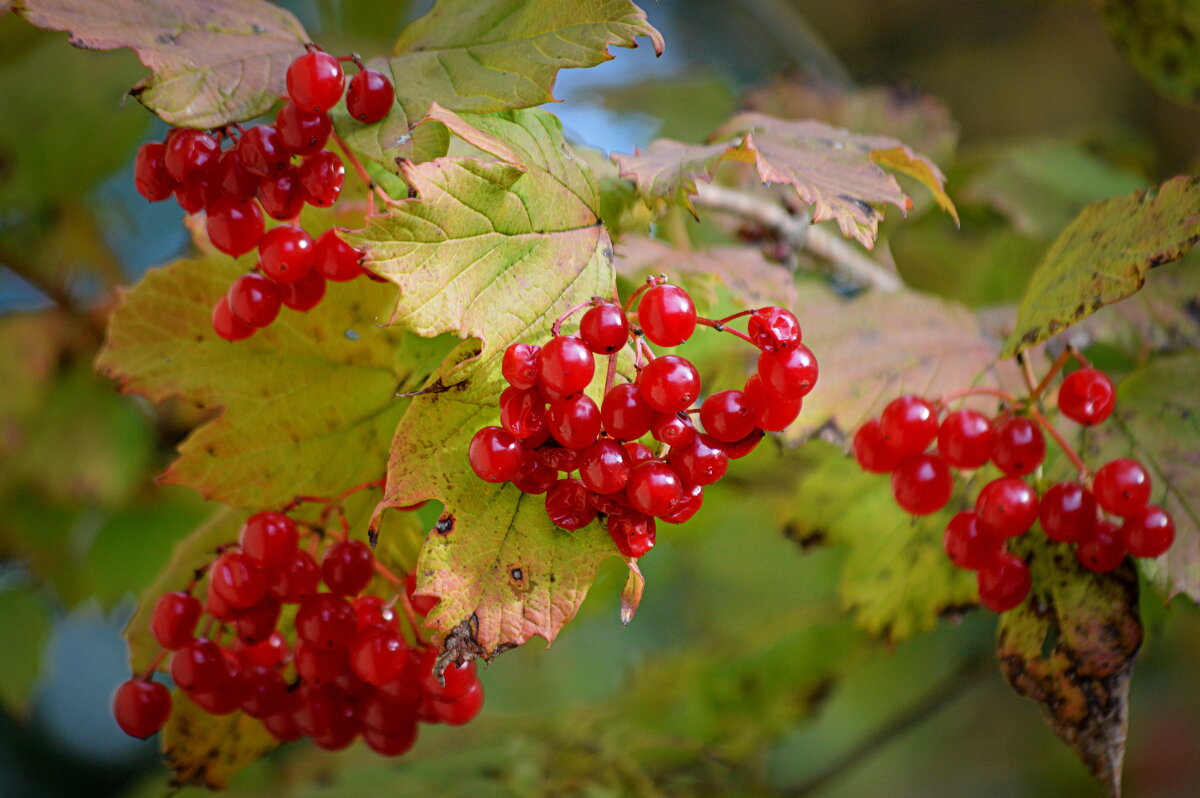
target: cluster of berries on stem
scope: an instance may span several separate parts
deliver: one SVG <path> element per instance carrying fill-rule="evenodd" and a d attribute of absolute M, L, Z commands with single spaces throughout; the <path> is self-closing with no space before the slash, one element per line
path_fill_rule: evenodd
<path fill-rule="evenodd" d="M 242 712 L 261 721 L 268 732 L 282 743 L 307 736 L 323 749 L 343 749 L 360 736 L 376 753 L 399 756 L 415 743 L 419 722 L 461 725 L 471 720 L 482 708 L 483 694 L 474 663 L 451 665 L 438 677 L 434 670 L 440 651 L 422 638 L 419 621 L 438 600 L 414 595 L 415 573 L 399 578 L 377 560 L 368 545 L 350 538 L 341 503 L 349 493 L 381 483 L 366 483 L 334 499 L 300 498 L 282 512 L 259 512 L 245 522 L 238 541 L 218 547 L 214 558 L 181 590 L 160 595 L 152 612 L 151 631 L 162 649 L 146 673 L 120 684 L 113 698 L 113 713 L 120 728 L 134 737 L 147 738 L 166 725 L 173 702 L 167 687 L 151 677 L 165 660 L 171 680 L 195 704 L 214 716 Z M 321 519 L 311 524 L 286 514 L 302 502 L 322 502 Z"/>
<path fill-rule="evenodd" d="M 901 507 L 917 516 L 935 513 L 948 503 L 953 489 L 953 469 L 972 472 L 990 463 L 1003 474 L 980 488 L 973 509 L 957 513 L 947 525 L 943 546 L 955 566 L 976 571 L 981 603 L 999 613 L 1021 605 L 1033 584 L 1027 562 L 1007 550 L 1007 541 L 1029 532 L 1036 521 L 1050 540 L 1073 545 L 1078 563 L 1095 573 L 1113 571 L 1128 555 L 1145 558 L 1161 557 L 1171 546 L 1175 532 L 1173 520 L 1163 508 L 1150 503 L 1152 484 L 1147 468 L 1132 458 L 1116 458 L 1092 472 L 1039 408 L 1038 399 L 1071 356 L 1083 365 L 1065 377 L 1057 390 L 1057 407 L 1063 416 L 1085 427 L 1100 424 L 1112 414 L 1117 396 L 1111 379 L 1072 350 L 1067 350 L 1037 386 L 1029 378 L 1031 394 L 1027 400 L 993 389 L 971 389 L 934 401 L 908 394 L 891 401 L 878 417 L 861 426 L 853 438 L 853 454 L 864 471 L 890 474 L 894 498 Z M 1054 483 L 1039 493 L 1037 474 L 1046 454 L 1046 434 L 1057 443 L 1080 472 L 1077 480 Z M 992 418 L 968 408 L 949 410 L 950 402 L 971 395 L 992 395 L 1003 401 L 999 414 Z"/>
<path fill-rule="evenodd" d="M 639 288 L 624 305 L 596 297 L 571 309 L 552 325 L 552 337 L 543 345 L 513 344 L 505 351 L 501 369 L 508 386 L 499 397 L 500 425 L 480 428 L 471 440 L 467 457 L 474 472 L 488 483 L 510 482 L 526 494 L 545 494 L 546 515 L 560 528 L 577 531 L 602 516 L 613 541 L 624 557 L 640 558 L 656 543 L 656 520 L 679 525 L 700 510 L 705 488 L 724 477 L 730 460 L 749 455 L 767 431 L 781 431 L 794 421 L 818 377 L 817 360 L 801 340 L 801 328 L 794 314 L 781 307 L 750 309 L 716 321 L 698 316 L 692 298 L 681 288 L 655 277 Z M 708 326 L 746 340 L 759 348 L 758 368 L 741 389 L 716 392 L 703 399 L 700 373 L 688 359 L 674 354 L 656 356 L 648 344 L 672 348 L 689 340 L 698 326 Z M 599 405 L 583 391 L 594 381 L 597 355 L 609 357 L 603 397 Z M 617 382 L 617 353 L 631 346 L 637 376 L 633 382 Z M 563 322 L 583 310 L 577 335 L 562 334 Z M 727 325 L 739 318 L 748 318 L 746 334 Z"/>

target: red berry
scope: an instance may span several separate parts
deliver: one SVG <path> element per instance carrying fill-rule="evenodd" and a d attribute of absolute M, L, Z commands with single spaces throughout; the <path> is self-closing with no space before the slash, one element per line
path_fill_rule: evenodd
<path fill-rule="evenodd" d="M 572 399 L 554 402 L 550 405 L 546 417 L 546 422 L 554 438 L 565 447 L 573 449 L 582 449 L 592 444 L 596 439 L 601 429 L 600 411 L 590 397 L 581 394 Z"/>
<path fill-rule="evenodd" d="M 287 661 L 290 655 L 290 648 L 285 638 L 276 630 L 263 641 L 248 645 L 238 641 L 235 645 L 240 667 L 247 668 L 260 665 L 266 667 L 275 668 Z"/>
<path fill-rule="evenodd" d="M 188 129 L 180 129 L 167 140 L 164 161 L 165 168 L 174 181 L 181 183 L 194 175 L 205 172 L 215 167 L 220 155 L 220 146 L 214 137 L 200 130 Z"/>
<path fill-rule="evenodd" d="M 708 446 L 724 451 L 729 460 L 740 459 L 750 454 L 757 446 L 764 436 L 763 430 L 756 428 L 748 435 L 736 441 L 730 442 L 720 441 L 709 435 L 703 434 L 698 437 Z"/>
<path fill-rule="evenodd" d="M 277 226 L 266 232 L 259 245 L 259 265 L 263 272 L 274 281 L 281 284 L 297 282 L 313 270 L 315 264 L 314 243 L 312 239 L 303 229 L 290 224 Z"/>
<path fill-rule="evenodd" d="M 580 325 L 580 336 L 593 353 L 601 355 L 611 354 L 621 349 L 628 340 L 629 328 L 627 319 L 620 305 L 613 302 L 605 302 L 591 308 L 582 317 Z"/>
<path fill-rule="evenodd" d="M 260 183 L 256 196 L 265 213 L 276 220 L 287 221 L 296 218 L 303 208 L 304 196 L 301 190 L 297 170 L 289 165 L 283 170 L 263 179 Z"/>
<path fill-rule="evenodd" d="M 296 723 L 296 713 L 301 704 L 301 700 L 298 692 L 294 693 L 289 692 L 284 710 L 266 716 L 261 719 L 264 727 L 273 738 L 280 742 L 291 742 L 299 739 L 305 735 Z"/>
<path fill-rule="evenodd" d="M 241 698 L 241 683 L 236 681 L 232 681 L 218 690 L 205 692 L 193 691 L 186 691 L 189 699 L 207 713 L 219 716 L 232 714 L 240 708 Z"/>
<path fill-rule="evenodd" d="M 346 94 L 346 104 L 348 112 L 356 119 L 367 124 L 374 123 L 386 116 L 394 102 L 395 94 L 391 81 L 383 74 L 374 70 L 362 70 L 350 79 Z"/>
<path fill-rule="evenodd" d="M 417 587 L 416 572 L 410 572 L 406 578 L 406 592 L 410 602 L 413 606 L 414 611 L 423 616 L 428 614 L 437 604 L 439 600 L 436 596 L 418 595 L 414 595 Z"/>
<path fill-rule="evenodd" d="M 340 156 L 326 149 L 303 159 L 298 171 L 300 188 L 304 200 L 313 206 L 328 207 L 335 203 L 345 182 L 345 168 Z"/>
<path fill-rule="evenodd" d="M 1077 560 L 1088 570 L 1098 573 L 1107 573 L 1117 568 L 1124 559 L 1127 553 L 1126 544 L 1117 526 L 1109 521 L 1102 520 L 1098 523 L 1093 535 L 1079 543 L 1075 551 Z"/>
<path fill-rule="evenodd" d="M 757 406 L 740 390 L 726 390 L 714 394 L 708 397 L 701 406 L 700 419 L 707 433 L 719 441 L 732 442 L 743 439 L 755 429 L 755 421 L 757 414 Z"/>
<path fill-rule="evenodd" d="M 319 51 L 309 51 L 295 59 L 289 67 L 286 74 L 286 83 L 288 94 L 295 103 L 308 112 L 320 112 L 327 111 L 335 106 L 341 98 L 345 87 L 345 76 L 338 60 L 329 54 Z"/>
<path fill-rule="evenodd" d="M 675 524 L 682 524 L 695 515 L 702 506 L 704 493 L 703 486 L 696 484 L 685 488 L 682 497 L 671 510 L 659 517 L 665 522 Z"/>
<path fill-rule="evenodd" d="M 626 513 L 610 515 L 606 522 L 608 533 L 622 555 L 626 557 L 640 558 L 654 546 L 656 541 L 656 526 L 653 518 L 641 513 L 631 511 Z"/>
<path fill-rule="evenodd" d="M 927 515 L 941 509 L 949 500 L 953 487 L 953 480 L 948 466 L 938 455 L 918 454 L 901 461 L 892 475 L 892 486 L 894 497 L 900 506 L 914 515 Z"/>
<path fill-rule="evenodd" d="M 325 296 L 326 290 L 326 281 L 320 272 L 313 270 L 296 282 L 288 283 L 280 286 L 280 295 L 282 304 L 295 311 L 306 312 L 317 306 Z"/>
<path fill-rule="evenodd" d="M 202 607 L 198 599 L 187 593 L 181 592 L 169 592 L 160 596 L 155 605 L 151 625 L 152 632 L 156 640 L 164 649 L 175 650 L 184 646 L 194 638 L 195 627 L 202 613 Z"/>
<path fill-rule="evenodd" d="M 276 129 L 272 126 L 258 125 L 245 131 L 238 141 L 236 149 L 243 167 L 252 174 L 261 178 L 272 177 L 288 168 L 290 161 L 290 156 L 283 144 Z"/>
<path fill-rule="evenodd" d="M 1040 503 L 1039 518 L 1043 530 L 1048 538 L 1061 542 L 1078 542 L 1092 537 L 1097 523 L 1097 504 L 1093 495 L 1082 485 L 1076 482 L 1056 483 L 1047 490 Z"/>
<path fill-rule="evenodd" d="M 482 707 L 484 699 L 483 689 L 481 683 L 475 682 L 469 691 L 456 701 L 448 701 L 438 700 L 433 702 L 437 719 L 441 722 L 453 726 L 464 725 L 477 716 Z"/>
<path fill-rule="evenodd" d="M 298 603 L 315 594 L 321 577 L 320 567 L 309 553 L 299 549 L 292 551 L 283 564 L 273 566 L 272 593 L 284 603 Z"/>
<path fill-rule="evenodd" d="M 206 214 L 206 230 L 210 241 L 218 250 L 236 258 L 255 248 L 263 236 L 264 225 L 261 208 L 255 200 L 233 197 L 224 197 L 209 205 Z"/>
<path fill-rule="evenodd" d="M 169 690 L 163 684 L 147 680 L 132 679 L 121 684 L 114 694 L 112 704 L 113 715 L 119 727 L 127 734 L 144 740 L 159 731 L 165 724 L 170 715 L 172 702 Z"/>
<path fill-rule="evenodd" d="M 357 616 L 352 606 L 342 597 L 329 593 L 319 593 L 304 600 L 300 605 L 295 618 L 295 626 L 299 640 L 312 645 L 327 648 L 343 648 L 352 641 L 357 631 Z"/>
<path fill-rule="evenodd" d="M 759 356 L 757 371 L 763 382 L 764 389 L 771 395 L 784 399 L 793 400 L 801 399 L 813 389 L 818 378 L 818 364 L 811 351 L 804 344 L 798 344 L 795 349 L 772 352 L 764 352 Z"/>
<path fill-rule="evenodd" d="M 892 400 L 884 409 L 880 417 L 880 434 L 890 449 L 896 453 L 901 459 L 923 453 L 938 434 L 938 424 L 937 413 L 933 405 L 923 398 L 912 395 L 905 395 Z"/>
<path fill-rule="evenodd" d="M 643 462 L 654 459 L 654 454 L 647 445 L 634 441 L 628 441 L 624 445 L 630 457 L 631 466 L 635 466 Z"/>
<path fill-rule="evenodd" d="M 756 409 L 755 424 L 764 431 L 783 431 L 798 417 L 802 407 L 802 399 L 789 400 L 780 398 L 766 391 L 759 375 L 755 373 L 748 378 L 745 384 L 744 393 Z"/>
<path fill-rule="evenodd" d="M 360 264 L 363 256 L 361 252 L 343 241 L 337 234 L 336 229 L 329 229 L 317 239 L 314 249 L 314 259 L 317 267 L 326 279 L 336 282 L 343 282 L 351 280 L 364 273 Z"/>
<path fill-rule="evenodd" d="M 411 657 L 410 651 L 402 635 L 395 629 L 373 625 L 359 632 L 349 651 L 349 663 L 354 673 L 365 682 L 377 686 L 393 681 L 400 677 Z"/>
<path fill-rule="evenodd" d="M 683 493 L 682 481 L 676 471 L 666 463 L 650 461 L 639 465 L 632 470 L 626 493 L 632 507 L 640 512 L 650 516 L 658 516 L 669 512 L 682 497 Z"/>
<path fill-rule="evenodd" d="M 1045 440 L 1041 431 L 1031 419 L 1020 417 L 1009 417 L 995 426 L 992 442 L 991 457 L 999 469 L 1009 476 L 1021 476 L 1031 473 L 1041 465 L 1045 454 Z"/>
<path fill-rule="evenodd" d="M 558 480 L 558 470 L 543 462 L 537 451 L 525 449 L 522 456 L 522 462 L 517 474 L 512 477 L 511 481 L 521 492 L 532 495 L 539 495 L 547 492 Z"/>
<path fill-rule="evenodd" d="M 771 306 L 757 309 L 750 316 L 748 322 L 748 334 L 756 346 L 767 353 L 791 349 L 801 342 L 802 338 L 800 325 L 794 314 L 785 308 Z"/>
<path fill-rule="evenodd" d="M 167 170 L 164 161 L 166 150 L 165 144 L 158 142 L 148 142 L 139 148 L 135 162 L 135 185 L 139 194 L 151 202 L 158 202 L 170 198 L 176 188 L 176 181 Z"/>
<path fill-rule="evenodd" d="M 186 181 L 176 184 L 175 195 L 178 204 L 186 213 L 194 214 L 204 209 L 210 192 L 210 180 L 206 174 L 197 174 L 189 177 Z"/>
<path fill-rule="evenodd" d="M 975 508 L 980 528 L 985 534 L 1001 539 L 1019 536 L 1028 530 L 1038 518 L 1039 504 L 1036 492 L 1028 483 L 1018 477 L 1004 477 L 992 481 L 983 487 L 976 501 Z"/>
<path fill-rule="evenodd" d="M 477 670 L 473 661 L 459 664 L 450 664 L 442 673 L 443 685 L 434 674 L 434 666 L 439 654 L 437 648 L 427 647 L 422 652 L 416 667 L 422 692 L 427 696 L 441 701 L 455 701 L 461 699 L 478 683 Z"/>
<path fill-rule="evenodd" d="M 620 440 L 632 440 L 647 434 L 655 417 L 655 412 L 645 400 L 637 384 L 626 383 L 617 385 L 605 394 L 601 406 L 602 427 L 613 437 Z"/>
<path fill-rule="evenodd" d="M 241 709 L 252 717 L 262 718 L 285 709 L 289 703 L 287 683 L 276 669 L 260 666 L 253 666 L 242 671 L 239 677 L 241 684 Z"/>
<path fill-rule="evenodd" d="M 595 519 L 596 511 L 590 501 L 590 491 L 579 480 L 567 478 L 557 481 L 546 493 L 546 511 L 551 521 L 561 528 L 574 531 L 585 527 Z"/>
<path fill-rule="evenodd" d="M 351 604 L 355 610 L 357 621 L 357 627 L 360 633 L 366 628 L 372 626 L 382 626 L 395 627 L 396 616 L 393 610 L 387 605 L 382 597 L 374 595 L 362 595 L 352 600 Z"/>
<path fill-rule="evenodd" d="M 1175 527 L 1172 517 L 1163 509 L 1154 505 L 1149 505 L 1125 520 L 1121 528 L 1121 535 L 1131 554 L 1137 557 L 1154 558 L 1161 556 L 1168 551 L 1175 539 Z"/>
<path fill-rule="evenodd" d="M 332 682 L 345 673 L 348 667 L 348 650 L 344 647 L 325 648 L 301 641 L 297 645 L 294 658 L 297 675 L 307 684 L 313 685 Z"/>
<path fill-rule="evenodd" d="M 264 598 L 252 607 L 238 611 L 233 622 L 239 640 L 244 644 L 251 645 L 267 640 L 275 631 L 281 612 L 281 602 L 273 594 L 267 594 Z"/>
<path fill-rule="evenodd" d="M 235 317 L 244 323 L 256 328 L 267 327 L 278 315 L 281 302 L 279 288 L 274 282 L 259 274 L 249 273 L 237 278 L 231 286 L 227 295 L 230 309 Z"/>
<path fill-rule="evenodd" d="M 178 687 L 191 691 L 202 692 L 210 692 L 226 686 L 231 678 L 229 665 L 221 649 L 215 643 L 199 637 L 173 653 L 171 658 L 169 671 L 172 679 Z"/>
<path fill-rule="evenodd" d="M 339 750 L 351 744 L 360 728 L 354 704 L 333 685 L 305 685 L 300 691 L 302 703 L 296 714 L 297 724 L 304 733 L 312 738 L 314 743 L 325 750 Z"/>
<path fill-rule="evenodd" d="M 523 440 L 541 432 L 547 423 L 545 403 L 536 390 L 523 390 L 511 386 L 502 392 L 499 401 L 501 426 L 518 440 Z"/>
<path fill-rule="evenodd" d="M 638 306 L 637 315 L 639 324 L 646 338 L 658 346 L 671 347 L 684 343 L 691 337 L 696 327 L 697 317 L 695 305 L 690 296 L 680 287 L 668 284 L 653 286 L 643 294 Z"/>
<path fill-rule="evenodd" d="M 854 437 L 852 445 L 854 456 L 860 467 L 869 472 L 881 474 L 893 472 L 901 459 L 882 436 L 879 419 L 872 419 L 859 428 Z"/>
<path fill-rule="evenodd" d="M 333 593 L 345 596 L 354 596 L 361 592 L 369 583 L 374 573 L 375 560 L 370 548 L 362 542 L 354 540 L 346 540 L 337 543 L 327 551 L 322 561 L 322 579 Z"/>
<path fill-rule="evenodd" d="M 298 545 L 298 529 L 294 521 L 286 514 L 275 512 L 260 512 L 249 517 L 244 524 L 240 533 L 240 544 L 245 555 L 261 567 L 271 569 L 282 568 L 290 559 Z"/>
<path fill-rule="evenodd" d="M 991 423 L 985 415 L 969 409 L 961 409 L 948 414 L 939 427 L 937 434 L 937 443 L 939 452 L 950 465 L 962 469 L 976 469 L 984 465 L 990 459 L 993 434 Z"/>
<path fill-rule="evenodd" d="M 655 440 L 673 447 L 683 446 L 690 442 L 697 434 L 695 428 L 687 415 L 683 413 L 657 413 L 651 425 L 651 433 Z"/>
<path fill-rule="evenodd" d="M 579 467 L 581 481 L 590 490 L 600 494 L 610 494 L 622 490 L 628 482 L 632 469 L 628 453 L 622 444 L 610 438 L 601 438 L 582 451 L 579 458 Z"/>
<path fill-rule="evenodd" d="M 523 450 L 519 442 L 510 434 L 500 427 L 488 426 L 477 431 L 470 442 L 468 454 L 469 463 L 476 475 L 487 482 L 496 483 L 506 482 L 514 477 L 521 465 Z"/>
<path fill-rule="evenodd" d="M 950 559 L 957 567 L 977 571 L 1002 552 L 1003 544 L 1002 539 L 990 536 L 982 532 L 978 526 L 976 512 L 966 510 L 955 515 L 947 526 L 943 541 L 944 547 Z"/>
<path fill-rule="evenodd" d="M 502 374 L 511 386 L 522 389 L 533 389 L 537 384 L 540 369 L 540 357 L 541 347 L 529 344 L 511 344 L 506 350 L 502 360 Z"/>
<path fill-rule="evenodd" d="M 647 404 L 652 408 L 663 413 L 674 413 L 688 409 L 699 395 L 701 384 L 700 376 L 694 365 L 685 358 L 674 355 L 666 355 L 650 361 L 642 370 L 638 378 L 638 385 Z"/>
<path fill-rule="evenodd" d="M 220 598 L 236 609 L 248 608 L 258 603 L 266 594 L 269 584 L 266 575 L 256 562 L 243 552 L 235 550 L 223 553 L 211 566 L 209 575 L 210 583 L 210 591 L 217 593 Z"/>
<path fill-rule="evenodd" d="M 329 115 L 323 112 L 311 113 L 304 110 L 291 101 L 282 106 L 275 119 L 275 127 L 280 141 L 285 149 L 292 154 L 303 156 L 312 155 L 321 151 L 329 138 L 332 125 Z"/>
<path fill-rule="evenodd" d="M 1104 465 L 1096 473 L 1093 484 L 1093 490 L 1097 501 L 1104 510 L 1121 517 L 1133 516 L 1148 504 L 1151 493 L 1151 479 L 1149 474 L 1139 462 L 1130 458 L 1119 458 Z"/>
<path fill-rule="evenodd" d="M 223 152 L 218 162 L 213 178 L 213 182 L 220 192 L 227 196 L 245 199 L 251 199 L 255 197 L 259 181 L 259 177 L 245 168 L 236 148 Z"/>
<path fill-rule="evenodd" d="M 569 397 L 584 390 L 593 378 L 595 366 L 593 354 L 581 338 L 571 336 L 556 336 L 541 349 L 539 364 L 539 381 L 564 397 Z"/>
<path fill-rule="evenodd" d="M 214 331 L 222 338 L 228 341 L 236 341 L 245 339 L 255 332 L 256 328 L 243 322 L 234 315 L 230 309 L 227 296 L 222 296 L 213 308 L 211 320 Z"/>
<path fill-rule="evenodd" d="M 410 724 L 411 731 L 396 735 L 388 736 L 367 727 L 362 730 L 362 740 L 376 753 L 383 756 L 394 757 L 402 755 L 412 748 L 417 738 L 418 728 L 416 718 L 413 717 Z"/>
<path fill-rule="evenodd" d="M 708 485 L 719 481 L 727 471 L 729 459 L 723 449 L 706 444 L 702 436 L 696 435 L 688 442 L 680 446 L 672 446 L 668 453 L 667 461 L 676 474 L 688 485 Z M 651 513 L 656 516 L 662 513 Z"/>
<path fill-rule="evenodd" d="M 1108 418 L 1115 406 L 1115 389 L 1111 380 L 1105 373 L 1091 367 L 1078 370 L 1067 376 L 1059 388 L 1058 397 L 1058 405 L 1061 412 L 1069 418 L 1082 425 L 1089 426 L 1101 423 Z"/>
<path fill-rule="evenodd" d="M 579 469 L 579 462 L 582 451 L 571 449 L 556 445 L 547 445 L 537 449 L 535 453 L 538 460 L 548 467 L 556 471 L 569 472 Z"/>
<path fill-rule="evenodd" d="M 1003 612 L 1013 609 L 1022 603 L 1029 592 L 1032 581 L 1028 566 L 1020 557 L 1006 552 L 1001 552 L 978 570 L 977 583 L 981 602 L 990 609 L 996 612 Z"/>

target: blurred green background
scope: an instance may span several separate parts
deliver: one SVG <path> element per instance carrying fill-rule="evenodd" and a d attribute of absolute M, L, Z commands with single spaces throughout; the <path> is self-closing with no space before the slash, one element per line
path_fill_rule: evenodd
<path fill-rule="evenodd" d="M 973 611 L 909 642 L 890 645 L 857 632 L 839 611 L 837 585 L 844 552 L 805 548 L 784 534 L 779 500 L 766 501 L 796 461 L 765 444 L 710 496 L 697 519 L 666 534 L 643 565 L 649 585 L 639 617 L 624 629 L 616 616 L 624 566 L 609 560 L 579 616 L 548 652 L 538 641 L 501 657 L 482 675 L 489 698 L 481 719 L 463 729 L 430 728 L 410 755 L 389 762 L 358 746 L 335 756 L 295 744 L 248 769 L 233 784 L 236 795 L 340 796 L 401 795 L 1089 796 L 1101 794 L 1083 767 L 1003 681 L 991 657 L 995 616 Z M 132 157 L 138 142 L 161 137 L 165 127 L 123 94 L 143 73 L 131 52 L 85 53 L 9 14 L 0 24 L 0 321 L 0 631 L 0 796 L 158 796 L 167 790 L 155 746 L 121 736 L 108 715 L 109 692 L 128 674 L 120 628 L 173 544 L 211 511 L 193 492 L 153 485 L 183 435 L 205 416 L 191 407 L 123 397 L 90 369 L 116 289 L 188 249 L 175 205 L 147 205 L 133 192 Z M 1162 97 L 1121 56 L 1087 2 L 971 0 L 663 0 L 645 8 L 668 42 L 661 60 L 645 45 L 595 69 L 562 72 L 553 109 L 578 141 L 609 151 L 631 151 L 659 134 L 698 142 L 761 87 L 777 87 L 752 103 L 785 102 L 779 86 L 810 75 L 832 93 L 887 84 L 897 97 L 936 96 L 945 112 L 919 113 L 912 125 L 892 132 L 942 164 L 964 220 L 961 229 L 919 207 L 909 220 L 888 219 L 879 251 L 915 287 L 983 307 L 1012 303 L 1055 233 L 1086 203 L 1196 169 L 1200 112 Z M 1149 635 L 1134 677 L 1126 783 L 1130 796 L 1195 796 L 1200 779 L 1200 612 L 1147 594 L 1142 601 Z M 386 52 L 405 21 L 426 9 L 427 3 L 298 0 L 285 3 L 328 50 Z M 697 238 L 720 234 L 693 226 Z"/>

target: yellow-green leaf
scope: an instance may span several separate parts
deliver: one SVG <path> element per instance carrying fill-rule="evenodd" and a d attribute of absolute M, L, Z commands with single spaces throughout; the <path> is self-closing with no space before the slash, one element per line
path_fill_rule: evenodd
<path fill-rule="evenodd" d="M 278 742 L 266 730 L 261 721 L 239 712 L 223 716 L 210 715 L 195 704 L 180 690 L 172 692 L 173 712 L 162 734 L 162 749 L 168 766 L 172 771 L 171 782 L 173 786 L 195 785 L 217 790 L 226 789 L 236 773 L 278 746 Z"/>
<path fill-rule="evenodd" d="M 1200 52 L 1196 45 L 1200 37 L 1200 4 L 1194 0 L 1096 0 L 1097 5 L 1108 33 L 1130 62 L 1159 92 L 1175 101 L 1194 105 L 1200 102 Z"/>
<path fill-rule="evenodd" d="M 0 589 L 0 620 L 8 636 L 7 644 L 0 648 L 0 703 L 6 712 L 18 718 L 24 717 L 41 668 L 43 647 L 49 634 L 52 620 L 50 609 L 33 589 L 20 587 Z"/>

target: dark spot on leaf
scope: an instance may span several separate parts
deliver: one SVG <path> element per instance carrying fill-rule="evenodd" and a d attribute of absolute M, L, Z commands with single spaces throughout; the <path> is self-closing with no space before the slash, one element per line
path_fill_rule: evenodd
<path fill-rule="evenodd" d="M 252 25 L 251 31 L 256 35 L 261 35 L 266 33 L 267 29 L 260 24 L 256 23 Z"/>
<path fill-rule="evenodd" d="M 876 215 L 875 209 L 869 204 L 863 200 L 858 198 L 843 194 L 839 198 L 855 207 L 865 218 L 870 219 Z"/>
<path fill-rule="evenodd" d="M 789 523 L 784 526 L 783 533 L 786 538 L 796 543 L 802 551 L 807 551 L 813 548 L 823 545 L 827 539 L 827 532 L 821 529 L 817 529 L 805 534 L 796 525 Z"/>
<path fill-rule="evenodd" d="M 455 524 L 455 520 L 453 516 L 449 514 L 445 514 L 438 519 L 434 528 L 437 533 L 443 535 L 448 535 L 453 531 Z"/>
<path fill-rule="evenodd" d="M 511 570 L 511 575 L 514 580 L 518 581 L 522 580 L 524 576 L 521 568 L 518 567 Z"/>
<path fill-rule="evenodd" d="M 178 44 L 178 34 L 164 32 L 155 37 L 155 42 L 162 45 L 174 46 Z"/>

